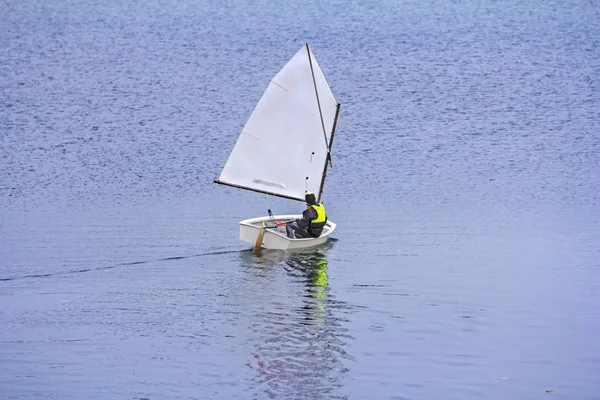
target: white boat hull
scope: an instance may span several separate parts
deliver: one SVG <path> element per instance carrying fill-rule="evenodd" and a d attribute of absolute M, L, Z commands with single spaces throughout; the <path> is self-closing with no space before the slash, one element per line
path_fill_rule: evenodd
<path fill-rule="evenodd" d="M 294 239 L 288 238 L 285 232 L 285 226 L 280 226 L 277 228 L 268 228 L 264 230 L 262 248 L 269 249 L 284 250 L 288 250 L 306 248 L 318 246 L 326 242 L 336 227 L 336 224 L 328 220 L 320 237 L 316 238 Z M 271 226 L 273 222 L 269 216 L 248 219 L 240 222 L 240 240 L 255 245 L 260 230 L 266 225 Z M 287 222 L 301 217 L 301 215 L 277 215 L 272 218 L 277 222 Z"/>

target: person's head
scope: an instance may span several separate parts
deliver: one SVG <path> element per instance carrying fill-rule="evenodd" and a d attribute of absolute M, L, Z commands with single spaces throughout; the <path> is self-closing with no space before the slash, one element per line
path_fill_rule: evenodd
<path fill-rule="evenodd" d="M 308 206 L 309 205 L 315 205 L 316 203 L 316 199 L 315 195 L 311 192 L 309 191 L 305 191 L 305 200 Z"/>

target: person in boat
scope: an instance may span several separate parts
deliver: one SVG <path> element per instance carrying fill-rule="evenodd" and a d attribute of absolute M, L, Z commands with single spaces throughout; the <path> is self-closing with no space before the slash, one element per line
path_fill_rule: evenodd
<path fill-rule="evenodd" d="M 322 204 L 317 204 L 315 195 L 309 191 L 305 191 L 305 199 L 307 206 L 306 210 L 303 212 L 302 217 L 286 224 L 286 228 L 287 236 L 291 238 L 318 238 L 322 233 L 323 229 L 326 225 L 327 219 L 325 208 Z"/>

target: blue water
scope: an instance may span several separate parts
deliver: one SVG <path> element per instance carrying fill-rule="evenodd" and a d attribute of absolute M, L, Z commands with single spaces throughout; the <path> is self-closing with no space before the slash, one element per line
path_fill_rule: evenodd
<path fill-rule="evenodd" d="M 541 2 L 425 1 L 290 2 L 58 1 L 8 1 L 0 5 L 0 398 L 5 399 L 332 399 L 596 399 L 600 397 L 600 135 L 600 7 L 592 1 Z M 274 210 L 276 214 L 297 213 L 303 204 L 212 184 L 269 79 L 308 40 L 337 99 L 342 106 L 324 198 L 330 218 L 338 224 L 334 240 L 320 249 L 294 253 L 252 251 L 238 239 L 238 221 Z"/>

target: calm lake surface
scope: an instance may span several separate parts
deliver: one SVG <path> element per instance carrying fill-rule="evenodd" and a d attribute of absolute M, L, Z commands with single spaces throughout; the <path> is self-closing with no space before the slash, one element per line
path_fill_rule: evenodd
<path fill-rule="evenodd" d="M 600 393 L 600 6 L 594 1 L 353 1 L 107 1 L 7 0 L 0 5 L 0 399 L 550 399 L 599 399 Z M 274 210 L 275 214 L 298 213 L 304 205 L 212 184 L 267 83 L 305 42 L 309 42 L 342 109 L 324 195 L 329 217 L 338 224 L 334 239 L 320 249 L 293 253 L 266 251 L 256 255 L 238 239 L 238 221 Z"/>

